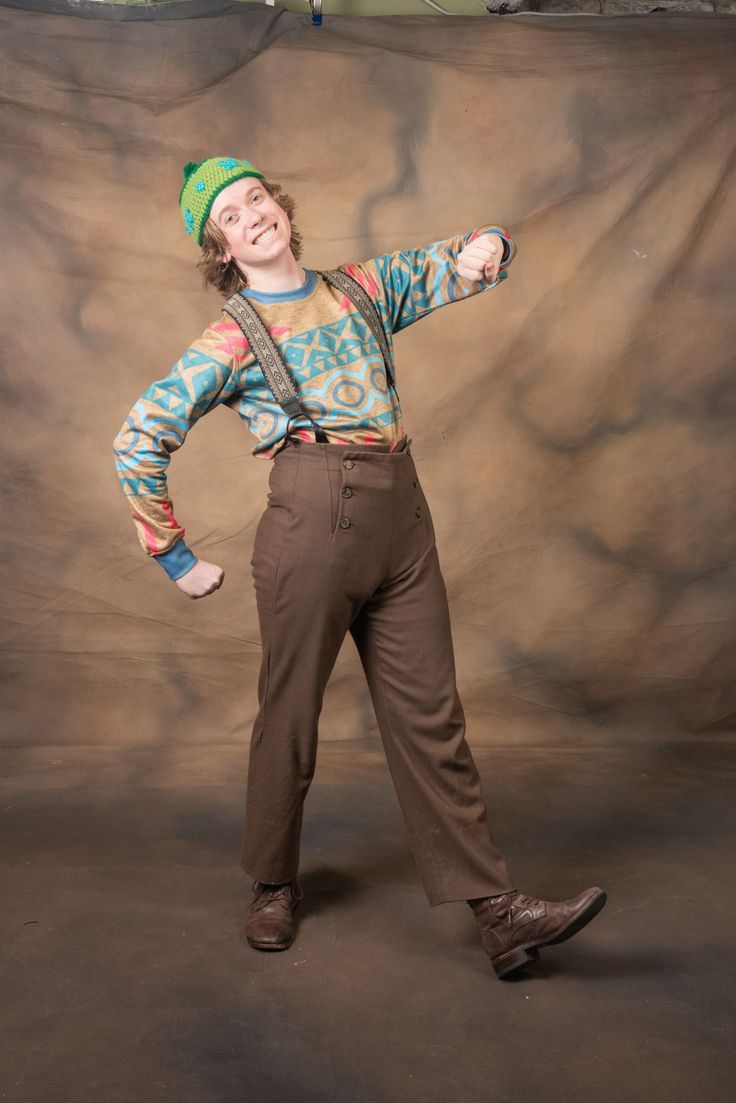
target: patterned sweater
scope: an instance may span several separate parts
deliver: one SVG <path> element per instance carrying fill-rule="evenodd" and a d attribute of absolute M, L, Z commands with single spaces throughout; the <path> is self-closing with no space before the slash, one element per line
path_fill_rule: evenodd
<path fill-rule="evenodd" d="M 272 458 L 284 446 L 287 433 L 314 442 L 315 433 L 306 417 L 288 418 L 275 400 L 239 326 L 224 311 L 184 353 L 165 377 L 152 383 L 135 404 L 114 441 L 118 477 L 131 508 L 140 543 L 147 554 L 155 557 L 172 580 L 183 576 L 198 560 L 183 539 L 185 530 L 175 519 L 166 476 L 171 454 L 183 444 L 189 430 L 206 413 L 221 404 L 234 409 L 257 440 L 251 452 L 259 458 Z M 380 346 L 353 303 L 313 271 L 305 268 L 306 280 L 300 288 L 275 294 L 243 289 L 265 322 L 295 382 L 300 401 L 331 442 L 363 444 L 387 442 L 394 446 L 405 433 L 398 394 L 387 379 Z M 439 307 L 497 285 L 506 278 L 517 248 L 502 226 L 490 225 L 418 248 L 386 254 L 359 264 L 341 266 L 362 285 L 378 308 L 392 352 L 391 336 Z M 457 256 L 471 240 L 484 233 L 500 234 L 504 242 L 504 254 L 497 281 L 468 282 L 456 275 Z"/>

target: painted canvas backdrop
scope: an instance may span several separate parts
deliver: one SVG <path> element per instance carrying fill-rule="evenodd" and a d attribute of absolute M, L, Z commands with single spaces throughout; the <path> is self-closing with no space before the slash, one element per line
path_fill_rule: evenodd
<path fill-rule="evenodd" d="M 120 750 L 126 776 L 150 779 L 194 757 L 204 773 L 225 760 L 242 763 L 253 717 L 260 649 L 249 562 L 255 526 L 264 506 L 268 464 L 249 455 L 253 442 L 233 412 L 221 408 L 202 420 L 172 461 L 169 488 L 193 550 L 226 568 L 225 586 L 213 597 L 191 603 L 141 551 L 113 468 L 112 439 L 136 398 L 219 313 L 220 297 L 202 289 L 176 205 L 183 163 L 220 151 L 249 157 L 296 197 L 307 266 L 326 267 L 432 241 L 492 220 L 510 228 L 520 249 L 508 281 L 489 293 L 440 310 L 396 338 L 397 368 L 405 420 L 433 514 L 452 612 L 458 676 L 472 743 L 649 740 L 731 732 L 736 709 L 734 623 L 735 483 L 734 145 L 736 21 L 726 17 L 410 19 L 327 18 L 319 29 L 302 16 L 260 5 L 184 5 L 120 12 L 80 7 L 78 15 L 0 6 L 3 296 L 2 570 L 5 613 L 2 634 L 4 731 L 37 778 L 63 761 L 74 777 Z M 349 637 L 328 688 L 321 730 L 323 740 L 377 740 L 374 715 Z"/>

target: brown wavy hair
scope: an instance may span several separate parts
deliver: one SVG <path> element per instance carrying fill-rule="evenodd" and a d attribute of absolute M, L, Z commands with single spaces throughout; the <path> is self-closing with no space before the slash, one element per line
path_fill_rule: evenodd
<path fill-rule="evenodd" d="M 203 229 L 202 254 L 196 266 L 202 272 L 204 287 L 211 285 L 225 297 L 229 297 L 248 286 L 247 279 L 233 258 L 225 264 L 223 260 L 227 245 L 226 239 L 217 225 L 209 217 Z M 285 193 L 280 185 L 264 180 L 263 187 L 276 201 L 286 213 L 291 224 L 290 248 L 296 260 L 300 258 L 303 246 L 301 234 L 292 222 L 296 205 L 293 199 Z"/>

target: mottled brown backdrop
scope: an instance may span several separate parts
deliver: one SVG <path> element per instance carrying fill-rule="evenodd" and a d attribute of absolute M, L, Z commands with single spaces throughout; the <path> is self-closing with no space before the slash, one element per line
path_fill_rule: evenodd
<path fill-rule="evenodd" d="M 423 243 L 493 220 L 510 227 L 520 248 L 509 279 L 493 292 L 436 312 L 397 339 L 399 388 L 415 457 L 430 501 L 451 603 L 459 682 L 473 744 L 659 740 L 732 731 L 736 712 L 734 360 L 736 21 L 727 17 L 412 19 L 309 18 L 260 5 L 188 6 L 152 13 L 84 10 L 72 16 L 0 7 L 2 105 L 3 427 L 3 724 L 10 743 L 28 747 L 28 768 L 78 761 L 81 772 L 119 750 L 130 778 L 174 770 L 192 755 L 209 777 L 219 761 L 242 762 L 255 710 L 259 643 L 249 561 L 255 526 L 264 505 L 268 464 L 249 455 L 253 442 L 233 412 L 219 408 L 198 425 L 169 468 L 174 505 L 195 551 L 225 566 L 226 585 L 212 598 L 191 603 L 141 551 L 113 467 L 112 439 L 133 402 L 220 310 L 217 294 L 201 290 L 194 248 L 180 226 L 177 199 L 183 163 L 222 151 L 250 158 L 295 195 L 308 266 L 329 266 Z M 348 638 L 327 691 L 322 739 L 378 739 L 354 645 Z"/>

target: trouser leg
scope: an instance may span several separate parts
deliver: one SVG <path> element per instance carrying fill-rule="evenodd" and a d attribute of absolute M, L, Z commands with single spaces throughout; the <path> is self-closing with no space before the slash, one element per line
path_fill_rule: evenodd
<path fill-rule="evenodd" d="M 458 693 L 446 592 L 433 536 L 419 556 L 392 582 L 380 588 L 363 607 L 351 629 L 368 682 L 387 759 L 424 888 L 431 905 L 508 892 L 515 887 L 505 861 L 492 838 L 478 772 L 465 737 L 465 717 Z"/>
<path fill-rule="evenodd" d="M 271 884 L 292 880 L 298 872 L 303 807 L 315 770 L 319 719 L 324 691 L 349 626 L 378 579 L 370 545 L 363 558 L 356 558 L 334 539 L 339 510 L 333 491 L 335 458 L 328 445 L 300 448 L 291 445 L 275 460 L 269 477 L 269 502 L 256 531 L 252 561 L 262 646 L 262 658 L 258 681 L 259 710 L 251 734 L 241 865 L 254 879 Z"/>
<path fill-rule="evenodd" d="M 348 625 L 323 621 L 311 624 L 310 631 L 301 636 L 301 651 L 293 646 L 297 638 L 294 625 L 284 634 L 275 633 L 265 644 L 259 683 L 262 687 L 259 712 L 254 725 L 250 743 L 245 822 L 241 859 L 242 868 L 255 879 L 265 883 L 281 883 L 294 879 L 298 873 L 303 807 L 315 770 L 319 718 L 324 690 Z"/>
<path fill-rule="evenodd" d="M 320 522 L 319 511 L 310 511 L 309 485 L 301 488 L 299 501 L 294 494 L 298 464 L 291 453 L 271 471 L 269 503 L 257 529 L 252 560 L 263 652 L 258 681 L 259 710 L 253 726 L 250 747 L 241 865 L 250 876 L 265 883 L 279 883 L 294 879 L 298 872 L 303 806 L 315 769 L 318 727 L 324 691 L 353 614 L 353 607 L 338 578 L 321 568 L 318 575 L 310 568 L 310 557 L 304 553 L 304 542 L 313 551 L 312 565 L 319 565 L 319 539 L 329 527 Z"/>

